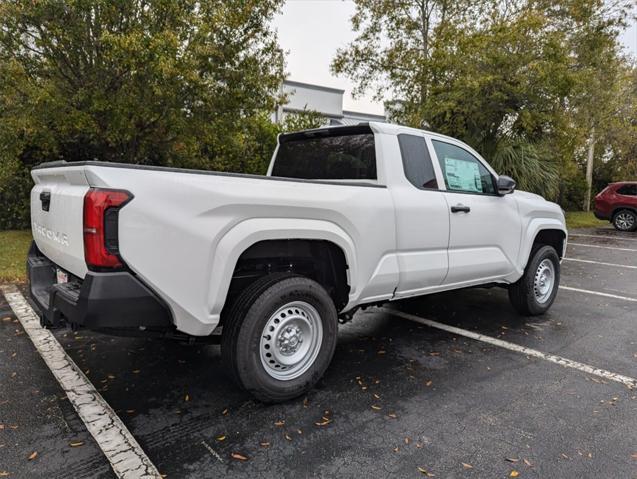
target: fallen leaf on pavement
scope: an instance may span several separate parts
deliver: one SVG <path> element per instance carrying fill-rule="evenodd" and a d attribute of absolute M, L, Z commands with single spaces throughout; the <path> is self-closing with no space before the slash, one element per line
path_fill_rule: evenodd
<path fill-rule="evenodd" d="M 33 460 L 37 457 L 38 453 L 39 452 L 35 451 L 33 452 L 32 452 L 30 456 L 29 455 L 28 460 Z"/>
<path fill-rule="evenodd" d="M 380 410 L 381 408 L 380 406 L 376 405 L 372 405 L 371 408 L 375 410 Z"/>
<path fill-rule="evenodd" d="M 461 463 L 464 468 L 467 469 L 471 469 L 474 467 L 470 464 L 466 463 Z"/>
<path fill-rule="evenodd" d="M 190 396 L 187 394 L 186 394 L 184 399 L 186 402 L 190 401 Z"/>
<path fill-rule="evenodd" d="M 225 435 L 221 435 L 215 438 L 217 439 L 215 440 L 219 441 L 223 441 L 227 438 L 226 437 Z"/>
<path fill-rule="evenodd" d="M 79 447 L 85 444 L 84 443 L 83 441 L 74 441 L 69 443 L 69 445 L 72 447 Z"/>
<path fill-rule="evenodd" d="M 517 477 L 519 476 L 519 472 L 515 470 L 512 470 L 510 474 L 510 477 Z"/>
<path fill-rule="evenodd" d="M 419 472 L 427 477 L 434 477 L 434 474 L 429 473 L 427 470 L 421 467 L 419 467 L 417 468 Z"/>
<path fill-rule="evenodd" d="M 274 421 L 274 425 L 278 427 L 282 427 L 285 423 L 285 421 L 283 420 L 279 420 L 275 422 Z"/>
<path fill-rule="evenodd" d="M 266 448 L 270 446 L 270 442 L 264 441 L 260 443 L 260 446 Z"/>
<path fill-rule="evenodd" d="M 523 461 L 527 466 L 532 467 L 532 463 L 529 460 L 525 459 Z"/>
<path fill-rule="evenodd" d="M 240 461 L 247 461 L 248 459 L 247 457 L 239 453 L 235 452 L 231 453 L 231 455 L 232 458 Z"/>
<path fill-rule="evenodd" d="M 510 462 L 515 463 L 519 462 L 519 459 L 517 458 L 505 458 L 506 461 Z"/>

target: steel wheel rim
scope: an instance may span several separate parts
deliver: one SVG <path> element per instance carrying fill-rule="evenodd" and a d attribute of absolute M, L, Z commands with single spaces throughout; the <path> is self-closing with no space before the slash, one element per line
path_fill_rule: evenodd
<path fill-rule="evenodd" d="M 626 213 L 621 213 L 616 216 L 615 224 L 622 230 L 626 230 L 630 229 L 634 225 L 635 219 L 632 214 Z"/>
<path fill-rule="evenodd" d="M 540 262 L 536 271 L 534 282 L 534 292 L 536 301 L 541 304 L 545 303 L 550 297 L 553 291 L 555 282 L 555 267 L 552 261 L 547 258 Z"/>
<path fill-rule="evenodd" d="M 294 301 L 283 306 L 270 316 L 263 329 L 260 341 L 260 356 L 261 362 L 267 374 L 277 380 L 288 381 L 303 375 L 314 363 L 320 351 L 323 334 L 322 322 L 318 311 L 309 303 L 301 301 Z"/>

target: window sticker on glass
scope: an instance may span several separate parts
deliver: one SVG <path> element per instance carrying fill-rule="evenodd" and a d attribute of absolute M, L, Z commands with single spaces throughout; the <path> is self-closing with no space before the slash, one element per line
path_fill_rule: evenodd
<path fill-rule="evenodd" d="M 476 162 L 445 157 L 445 173 L 449 189 L 475 192 L 482 192 L 482 186 L 479 167 Z"/>

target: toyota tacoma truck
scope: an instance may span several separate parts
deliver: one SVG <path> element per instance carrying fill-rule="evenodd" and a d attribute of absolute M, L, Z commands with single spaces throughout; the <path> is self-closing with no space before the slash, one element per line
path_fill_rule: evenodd
<path fill-rule="evenodd" d="M 335 350 L 338 323 L 350 319 L 357 308 L 438 292 L 485 285 L 506 287 L 513 307 L 523 315 L 541 315 L 551 306 L 558 290 L 561 262 L 568 236 L 561 208 L 537 195 L 516 190 L 513 179 L 498 175 L 478 153 L 462 142 L 442 135 L 390 124 L 371 123 L 352 126 L 322 128 L 280 135 L 266 176 L 260 176 L 92 161 L 44 163 L 32 170 L 31 217 L 34 240 L 27 259 L 31 299 L 45 326 L 71 325 L 109 333 L 216 338 L 221 343 L 222 359 L 237 384 L 265 402 L 288 400 L 309 390 L 327 369 Z"/>

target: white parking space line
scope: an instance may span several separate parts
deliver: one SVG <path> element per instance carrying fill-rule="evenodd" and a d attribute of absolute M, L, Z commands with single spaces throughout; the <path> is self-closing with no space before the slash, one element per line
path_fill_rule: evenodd
<path fill-rule="evenodd" d="M 380 310 L 386 313 L 454 334 L 492 345 L 557 364 L 561 366 L 574 369 L 608 380 L 620 383 L 631 389 L 637 389 L 637 379 L 622 375 L 552 354 L 546 353 L 488 336 L 441 323 L 397 310 L 381 307 Z"/>
<path fill-rule="evenodd" d="M 577 258 L 573 258 L 565 257 L 562 261 L 568 261 L 585 263 L 594 264 L 613 267 L 631 269 L 637 269 L 637 266 L 617 264 L 613 263 L 601 262 L 590 260 L 586 260 Z"/>
<path fill-rule="evenodd" d="M 569 241 L 568 246 L 576 246 L 593 248 L 606 249 L 611 250 L 618 251 L 637 252 L 637 249 L 623 248 L 606 246 L 596 245 L 585 244 L 579 243 L 570 242 Z"/>
<path fill-rule="evenodd" d="M 616 236 L 606 235 L 595 235 L 587 234 L 573 233 L 569 233 L 569 237 L 586 237 L 604 239 L 610 239 L 624 241 L 637 241 L 637 238 L 628 238 Z"/>
<path fill-rule="evenodd" d="M 80 369 L 66 353 L 61 345 L 50 331 L 40 326 L 39 318 L 15 286 L 4 286 L 0 289 L 39 353 L 65 392 L 69 400 L 110 463 L 118 478 L 161 478 L 161 475 L 124 424 L 98 392 Z"/>
<path fill-rule="evenodd" d="M 560 285 L 559 289 L 594 295 L 611 298 L 618 299 L 631 302 L 637 302 L 637 298 L 628 297 L 601 292 L 589 290 Z"/>

